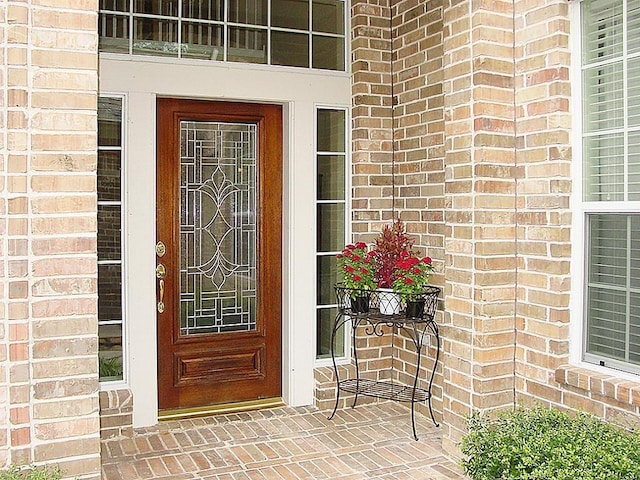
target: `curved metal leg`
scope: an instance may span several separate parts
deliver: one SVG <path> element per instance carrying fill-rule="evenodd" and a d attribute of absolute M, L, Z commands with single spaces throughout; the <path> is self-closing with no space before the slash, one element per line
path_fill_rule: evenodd
<path fill-rule="evenodd" d="M 429 322 L 427 326 L 429 326 L 433 333 L 436 340 L 436 355 L 434 361 L 434 363 L 429 382 L 428 389 L 429 398 L 428 399 L 428 405 L 430 413 L 432 420 L 436 427 L 439 427 L 439 425 L 435 418 L 432 407 L 432 398 L 431 400 L 432 385 L 434 380 L 435 374 L 439 360 L 440 348 L 440 341 L 438 328 L 436 322 Z"/>
<path fill-rule="evenodd" d="M 433 422 L 436 427 L 438 427 L 440 426 L 438 422 L 436 421 L 432 407 L 431 396 L 429 396 L 428 401 L 428 406 L 431 417 Z"/>
<path fill-rule="evenodd" d="M 355 408 L 357 402 L 360 389 L 360 384 L 359 367 L 357 354 L 356 341 L 356 332 L 359 321 L 355 319 L 352 319 L 352 345 L 355 365 L 356 373 L 356 390 L 353 403 L 351 408 Z"/>
<path fill-rule="evenodd" d="M 415 423 L 415 402 L 411 401 L 411 420 L 412 424 L 413 436 L 414 440 L 418 441 L 419 439 L 417 435 Z"/>
<path fill-rule="evenodd" d="M 336 383 L 336 398 L 333 410 L 331 414 L 328 418 L 328 421 L 332 419 L 336 413 L 339 402 L 340 396 L 340 383 L 338 374 L 337 365 L 335 359 L 335 339 L 337 331 L 340 326 L 340 321 L 341 315 L 339 312 L 336 317 L 336 318 L 332 332 L 331 339 L 331 343 L 330 347 L 333 366 Z"/>
<path fill-rule="evenodd" d="M 416 404 L 415 395 L 420 371 L 421 359 L 421 355 L 422 337 L 419 336 L 416 326 L 415 322 L 413 322 L 413 332 L 412 340 L 413 340 L 416 352 L 416 370 L 414 378 L 412 393 L 411 404 L 411 418 L 412 428 L 414 440 L 418 440 L 415 423 L 415 402 Z"/>

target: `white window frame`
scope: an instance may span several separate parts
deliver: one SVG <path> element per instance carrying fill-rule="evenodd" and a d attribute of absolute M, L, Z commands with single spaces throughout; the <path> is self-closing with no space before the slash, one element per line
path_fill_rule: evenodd
<path fill-rule="evenodd" d="M 127 292 L 127 268 L 125 239 L 126 191 L 127 186 L 126 177 L 126 164 L 127 154 L 126 150 L 127 140 L 127 95 L 120 93 L 100 92 L 98 97 L 105 98 L 119 98 L 121 101 L 121 143 L 119 148 L 120 154 L 120 167 L 121 171 L 120 180 L 120 243 L 121 251 L 120 255 L 121 275 L 121 328 L 122 342 L 121 346 L 122 352 L 122 379 L 111 381 L 100 381 L 100 390 L 114 390 L 127 385 L 128 381 L 128 351 Z M 98 147 L 97 150 L 115 150 L 115 147 Z M 109 261 L 103 261 L 97 260 L 98 265 L 112 263 Z M 96 163 L 96 181 L 98 167 Z M 104 202 L 97 202 L 97 205 Z M 98 187 L 96 183 L 96 193 Z"/>
<path fill-rule="evenodd" d="M 343 243 L 345 246 L 349 242 L 352 235 L 351 222 L 352 204 L 351 173 L 352 169 L 351 150 L 351 122 L 350 109 L 342 106 L 318 104 L 314 108 L 315 113 L 314 120 L 314 131 L 316 134 L 314 137 L 314 152 L 315 156 L 314 167 L 314 177 L 316 180 L 314 184 L 314 195 L 316 207 L 315 211 L 316 213 L 315 224 L 317 227 L 317 205 L 324 203 L 340 203 L 334 200 L 328 201 L 319 201 L 317 193 L 318 164 L 317 159 L 319 153 L 326 154 L 334 153 L 339 154 L 343 152 L 319 152 L 317 142 L 317 133 L 318 129 L 317 120 L 317 115 L 319 110 L 340 110 L 345 112 L 345 160 L 344 169 L 345 181 L 344 185 L 345 193 L 343 202 L 345 207 L 344 212 L 345 237 Z M 348 364 L 351 360 L 351 336 L 349 330 L 346 325 L 342 327 L 344 330 L 344 354 L 340 356 L 335 357 L 336 364 Z M 333 365 L 331 356 L 319 359 L 317 350 L 315 353 L 315 363 L 316 367 L 320 367 Z M 325 255 L 337 255 L 339 251 L 334 252 L 320 252 Z M 317 282 L 318 276 L 316 271 L 315 277 L 316 281 L 314 291 L 317 292 L 318 286 Z M 320 308 L 316 301 L 315 309 L 316 311 L 316 325 L 317 323 L 317 312 Z M 321 255 L 316 244 L 316 259 Z M 337 302 L 331 306 L 337 307 Z M 315 347 L 318 341 L 314 341 Z M 330 306 L 323 306 L 326 308 L 330 308 Z"/>
<path fill-rule="evenodd" d="M 582 16 L 583 0 L 571 1 L 570 8 L 571 33 L 570 44 L 572 55 L 571 80 L 572 100 L 572 150 L 573 154 L 572 163 L 573 191 L 571 200 L 573 216 L 571 237 L 572 249 L 571 270 L 572 274 L 571 321 L 569 325 L 569 335 L 570 341 L 569 360 L 572 364 L 581 365 L 593 370 L 609 374 L 615 371 L 615 375 L 635 380 L 640 372 L 640 366 L 608 358 L 602 363 L 602 356 L 587 353 L 587 313 L 588 237 L 588 222 L 587 217 L 591 214 L 606 213 L 627 214 L 640 214 L 640 201 L 584 201 L 583 151 L 583 74 L 582 41 Z"/>
<path fill-rule="evenodd" d="M 228 19 L 227 0 L 223 0 L 223 19 L 214 21 L 191 19 L 192 22 L 218 26 L 222 29 L 222 56 L 216 61 L 228 62 L 228 27 L 234 27 L 249 28 L 266 32 L 265 46 L 266 50 L 266 62 L 254 64 L 272 66 L 279 68 L 292 68 L 319 71 L 326 69 L 313 68 L 313 45 L 314 37 L 338 38 L 343 40 L 343 69 L 325 71 L 349 72 L 350 68 L 349 58 L 350 46 L 349 34 L 350 30 L 350 18 L 349 11 L 350 3 L 346 0 L 336 0 L 343 4 L 343 34 L 317 31 L 313 30 L 313 1 L 309 0 L 309 19 L 308 30 L 300 30 L 282 27 L 275 27 L 271 25 L 271 0 L 267 0 L 267 21 L 266 25 L 235 23 Z M 307 34 L 309 40 L 308 51 L 309 67 L 303 67 L 285 66 L 271 63 L 271 40 L 272 32 Z M 191 20 L 185 19 L 180 14 L 173 16 L 155 14 L 139 13 L 133 11 L 133 1 L 131 1 L 128 12 L 104 9 L 100 9 L 98 13 L 98 22 L 106 21 L 102 18 L 102 13 L 128 19 L 128 53 L 102 52 L 100 53 L 138 57 L 142 55 L 134 53 L 134 25 L 136 19 L 141 18 L 175 21 L 177 26 L 176 32 L 178 48 L 175 55 L 157 55 L 161 58 L 169 58 L 200 62 L 210 62 L 211 60 L 195 59 L 182 56 L 182 22 Z M 179 0 L 177 11 L 182 12 L 182 0 Z"/>

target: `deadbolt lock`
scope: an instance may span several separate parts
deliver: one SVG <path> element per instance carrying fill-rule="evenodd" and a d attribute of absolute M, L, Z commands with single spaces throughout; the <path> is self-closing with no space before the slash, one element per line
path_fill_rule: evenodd
<path fill-rule="evenodd" d="M 166 253 L 166 248 L 165 244 L 161 241 L 158 241 L 156 245 L 156 253 L 159 258 L 163 257 Z"/>

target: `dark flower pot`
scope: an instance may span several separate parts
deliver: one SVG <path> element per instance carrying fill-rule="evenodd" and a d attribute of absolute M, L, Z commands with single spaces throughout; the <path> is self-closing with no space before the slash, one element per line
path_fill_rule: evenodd
<path fill-rule="evenodd" d="M 352 312 L 357 313 L 369 313 L 369 296 L 359 296 L 351 298 L 351 308 Z"/>
<path fill-rule="evenodd" d="M 410 318 L 421 318 L 424 313 L 425 303 L 425 299 L 420 299 L 416 301 L 406 301 L 406 316 Z"/>

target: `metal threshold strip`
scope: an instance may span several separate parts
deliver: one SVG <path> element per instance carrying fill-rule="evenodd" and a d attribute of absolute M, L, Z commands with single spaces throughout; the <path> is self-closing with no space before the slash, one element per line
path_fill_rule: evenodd
<path fill-rule="evenodd" d="M 285 405 L 281 397 L 275 397 L 271 398 L 261 399 L 240 402 L 228 403 L 198 407 L 181 408 L 175 409 L 160 410 L 158 413 L 159 420 L 175 420 L 221 414 L 236 413 L 247 411 L 270 408 L 280 407 Z"/>

